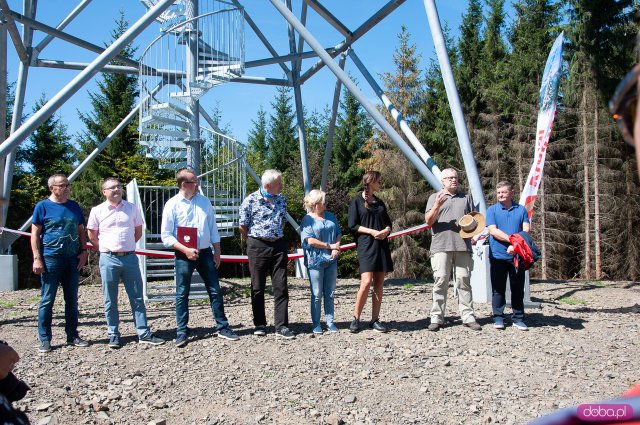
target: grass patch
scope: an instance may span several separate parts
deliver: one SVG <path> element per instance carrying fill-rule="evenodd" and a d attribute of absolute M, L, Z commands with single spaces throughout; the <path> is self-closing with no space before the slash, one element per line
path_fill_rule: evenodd
<path fill-rule="evenodd" d="M 416 286 L 413 284 L 409 283 L 405 283 L 403 286 L 404 289 L 412 289 Z"/>
<path fill-rule="evenodd" d="M 586 301 L 579 298 L 573 297 L 569 296 L 571 297 L 564 297 L 559 299 L 558 301 L 564 304 L 571 305 L 587 305 Z"/>
<path fill-rule="evenodd" d="M 592 285 L 596 287 L 601 288 L 606 286 L 604 282 L 600 281 L 596 281 L 592 282 Z"/>
<path fill-rule="evenodd" d="M 0 300 L 0 307 L 7 308 L 11 308 L 15 306 L 17 302 L 13 301 Z"/>
<path fill-rule="evenodd" d="M 39 304 L 41 296 L 34 296 L 28 299 L 29 304 L 31 304 L 35 305 Z"/>

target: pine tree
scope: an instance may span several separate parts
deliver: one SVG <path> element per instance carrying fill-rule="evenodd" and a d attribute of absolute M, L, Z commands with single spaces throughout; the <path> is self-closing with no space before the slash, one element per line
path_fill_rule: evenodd
<path fill-rule="evenodd" d="M 268 136 L 267 129 L 267 120 L 265 110 L 260 106 L 258 110 L 256 119 L 252 121 L 253 127 L 249 132 L 248 137 L 248 141 L 246 149 L 247 155 L 247 161 L 254 171 L 258 173 L 266 169 L 267 147 L 267 140 Z M 257 190 L 257 184 L 251 179 L 247 179 L 247 192 L 249 193 Z"/>
<path fill-rule="evenodd" d="M 292 155 L 299 151 L 294 122 L 294 115 L 291 104 L 290 89 L 285 87 L 278 87 L 275 99 L 271 104 L 273 111 L 269 121 L 267 166 L 268 168 L 277 169 L 283 172 L 289 169 L 291 165 Z"/>
<path fill-rule="evenodd" d="M 69 174 L 73 169 L 72 165 L 75 158 L 75 151 L 70 142 L 70 138 L 67 134 L 67 127 L 55 113 L 41 124 L 30 137 L 28 143 L 20 146 L 17 152 L 17 168 L 18 180 L 15 185 L 16 201 L 27 202 L 26 209 L 30 210 L 34 207 L 36 202 L 48 196 L 48 178 L 53 174 L 58 173 Z M 43 107 L 47 101 L 43 94 L 32 109 L 34 113 Z"/>
<path fill-rule="evenodd" d="M 472 129 L 477 120 L 478 114 L 483 110 L 484 106 L 482 98 L 481 86 L 479 80 L 479 74 L 484 41 L 481 37 L 483 20 L 481 0 L 470 0 L 467 11 L 463 16 L 460 28 L 460 40 L 458 44 L 458 49 L 460 56 L 460 63 L 456 70 L 456 80 L 461 101 L 467 121 L 468 128 Z"/>
<path fill-rule="evenodd" d="M 477 79 L 480 89 L 482 109 L 479 111 L 473 132 L 473 146 L 476 157 L 481 160 L 480 174 L 487 198 L 493 195 L 497 182 L 506 179 L 510 164 L 506 146 L 507 133 L 504 127 L 505 115 L 510 109 L 510 103 L 511 96 L 505 86 L 505 82 L 508 72 L 508 67 L 506 63 L 508 56 L 503 34 L 505 22 L 504 0 L 488 0 L 488 15 L 484 32 L 482 36 L 482 51 L 478 68 L 478 75 Z"/>
<path fill-rule="evenodd" d="M 381 195 L 389 207 L 389 214 L 392 220 L 394 229 L 404 229 L 424 222 L 423 210 L 427 199 L 427 185 L 407 159 L 392 143 L 384 132 L 376 130 L 373 137 L 367 141 L 365 151 L 370 152 L 371 158 L 361 163 L 381 172 L 385 183 Z M 398 35 L 398 45 L 393 56 L 395 68 L 394 73 L 384 73 L 382 77 L 385 91 L 391 101 L 402 114 L 409 125 L 415 124 L 422 103 L 423 83 L 420 67 L 420 56 L 415 45 L 411 43 L 409 33 L 404 25 Z M 394 260 L 394 277 L 414 277 L 424 276 L 426 271 L 425 262 L 419 260 L 427 256 L 426 241 L 423 234 L 395 239 L 393 243 L 392 256 Z M 387 118 L 397 130 L 398 126 L 387 111 Z"/>
<path fill-rule="evenodd" d="M 152 183 L 163 174 L 158 172 L 157 164 L 141 155 L 137 125 L 137 119 L 133 119 L 109 144 L 81 176 L 79 180 L 79 186 L 74 195 L 88 205 L 93 205 L 101 199 L 101 181 L 108 176 L 117 176 L 125 183 L 135 178 L 141 183 Z M 89 94 L 91 110 L 87 112 L 79 111 L 79 117 L 85 128 L 79 139 L 79 144 L 86 155 L 103 141 L 107 136 L 135 106 L 138 93 L 137 76 L 127 74 L 103 73 L 97 83 L 98 91 Z M 111 35 L 111 39 L 115 40 L 127 30 L 128 24 L 122 13 L 116 22 L 116 26 Z M 119 55 L 128 58 L 134 58 L 136 49 L 128 45 Z M 122 64 L 114 59 L 113 64 Z"/>
<path fill-rule="evenodd" d="M 601 0 L 597 1 L 571 0 L 572 8 L 567 33 L 571 43 L 570 80 L 566 90 L 569 113 L 577 124 L 573 166 L 573 170 L 579 178 L 578 194 L 581 198 L 582 208 L 578 215 L 581 225 L 582 276 L 586 278 L 618 277 L 625 276 L 629 263 L 638 261 L 627 257 L 627 252 L 637 252 L 637 228 L 628 218 L 625 209 L 637 202 L 638 194 L 619 184 L 628 176 L 627 167 L 623 166 L 628 159 L 626 150 L 612 121 L 607 118 L 606 102 L 616 83 L 634 62 L 632 55 L 634 39 L 630 37 L 632 5 L 631 0 Z M 620 232 L 621 223 L 625 224 L 626 232 Z"/>
<path fill-rule="evenodd" d="M 345 89 L 339 106 L 341 110 L 337 120 L 332 152 L 333 173 L 336 177 L 336 188 L 349 192 L 358 186 L 364 170 L 360 166 L 360 161 L 364 158 L 363 145 L 371 137 L 373 127 L 370 117 L 352 93 Z"/>
<path fill-rule="evenodd" d="M 462 161 L 459 151 L 455 129 L 447 96 L 438 61 L 432 58 L 426 71 L 423 85 L 422 94 L 419 100 L 419 105 L 415 114 L 415 133 L 441 170 L 450 166 L 462 171 Z M 445 26 L 443 31 L 450 61 L 454 70 L 458 65 L 458 52 L 455 44 L 449 34 L 449 29 Z"/>

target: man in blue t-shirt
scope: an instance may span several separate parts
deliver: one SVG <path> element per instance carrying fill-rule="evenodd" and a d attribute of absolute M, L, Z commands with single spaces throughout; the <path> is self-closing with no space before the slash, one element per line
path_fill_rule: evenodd
<path fill-rule="evenodd" d="M 526 209 L 521 205 L 513 201 L 514 191 L 512 182 L 502 181 L 497 184 L 496 194 L 498 202 L 487 209 L 486 224 L 490 234 L 490 255 L 492 294 L 492 305 L 494 325 L 496 329 L 504 329 L 504 315 L 506 283 L 507 277 L 509 278 L 511 293 L 511 302 L 513 313 L 512 320 L 514 326 L 521 330 L 529 330 L 524 321 L 524 297 L 525 271 L 521 269 L 517 270 L 513 262 L 514 254 L 514 247 L 510 244 L 509 237 L 522 231 L 530 232 L 530 225 Z"/>
<path fill-rule="evenodd" d="M 36 204 L 32 218 L 31 245 L 34 258 L 33 265 L 33 272 L 41 277 L 41 299 L 38 311 L 38 334 L 40 342 L 39 352 L 50 352 L 52 334 L 51 327 L 54 301 L 58 287 L 62 283 L 65 304 L 65 330 L 68 344 L 83 347 L 89 344 L 78 335 L 78 306 L 79 270 L 86 264 L 87 258 L 86 237 L 84 227 L 84 218 L 80 206 L 74 201 L 68 199 L 71 186 L 66 176 L 61 174 L 54 174 L 48 180 L 48 186 L 51 193 L 50 197 Z"/>

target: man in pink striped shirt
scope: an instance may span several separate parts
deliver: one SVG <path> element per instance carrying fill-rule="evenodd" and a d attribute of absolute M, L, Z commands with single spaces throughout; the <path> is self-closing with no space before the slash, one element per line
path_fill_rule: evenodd
<path fill-rule="evenodd" d="M 135 250 L 136 243 L 142 235 L 143 218 L 137 206 L 121 198 L 123 189 L 119 179 L 109 177 L 104 182 L 102 188 L 106 201 L 91 210 L 87 226 L 89 238 L 94 247 L 100 251 L 100 269 L 105 306 L 105 314 L 107 323 L 109 340 L 109 347 L 116 349 L 121 347 L 120 341 L 118 303 L 118 282 L 122 280 L 130 302 L 139 342 L 155 345 L 164 344 L 164 340 L 152 334 L 147 324 L 146 309 L 144 304 L 143 295 L 142 279 Z"/>

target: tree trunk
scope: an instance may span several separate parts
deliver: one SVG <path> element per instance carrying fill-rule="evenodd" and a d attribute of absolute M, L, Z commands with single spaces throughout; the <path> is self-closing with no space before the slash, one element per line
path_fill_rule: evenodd
<path fill-rule="evenodd" d="M 584 279 L 591 279 L 591 256 L 590 247 L 591 243 L 590 208 L 589 171 L 588 161 L 589 163 L 589 143 L 587 131 L 587 110 L 586 106 L 587 102 L 586 87 L 583 93 L 581 105 L 582 119 L 583 149 L 583 182 L 584 212 L 584 231 L 585 237 L 583 250 L 584 254 Z"/>
<path fill-rule="evenodd" d="M 593 168 L 593 180 L 594 202 L 594 226 L 595 258 L 595 278 L 600 280 L 602 276 L 601 253 L 601 241 L 600 218 L 599 178 L 599 133 L 598 106 L 596 101 L 594 109 L 594 146 L 593 159 L 594 163 Z"/>
<path fill-rule="evenodd" d="M 635 256 L 636 252 L 634 245 L 635 241 L 633 235 L 635 210 L 632 208 L 626 208 L 626 224 L 627 246 L 626 253 L 630 256 L 630 261 L 627 261 L 627 278 L 632 281 L 636 281 L 638 277 L 638 268 Z M 634 175 L 636 171 L 634 161 L 628 158 L 625 162 L 625 171 L 626 191 L 625 195 L 627 200 L 632 199 L 635 177 Z"/>
<path fill-rule="evenodd" d="M 544 179 L 542 179 L 540 187 L 540 237 L 541 259 L 542 279 L 548 279 L 547 266 L 548 268 L 547 257 L 546 234 L 546 224 L 545 215 L 546 211 L 545 206 L 545 189 Z"/>

